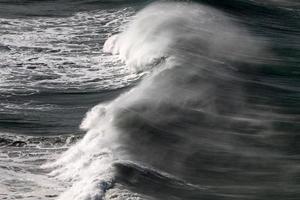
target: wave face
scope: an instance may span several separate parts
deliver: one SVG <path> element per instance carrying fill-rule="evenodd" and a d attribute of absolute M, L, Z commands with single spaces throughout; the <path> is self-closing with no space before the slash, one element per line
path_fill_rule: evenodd
<path fill-rule="evenodd" d="M 104 52 L 115 54 L 132 70 L 139 73 L 143 72 L 144 76 L 140 83 L 111 102 L 97 105 L 88 112 L 80 127 L 88 131 L 83 139 L 67 151 L 56 161 L 45 166 L 53 169 L 51 174 L 59 179 L 70 182 L 70 187 L 60 195 L 58 199 L 192 199 L 295 199 L 297 195 L 297 180 L 291 179 L 299 173 L 297 161 L 293 154 L 289 154 L 294 137 L 292 127 L 283 141 L 281 125 L 296 123 L 296 117 L 289 108 L 277 108 L 284 97 L 273 97 L 284 89 L 271 84 L 260 77 L 261 69 L 266 66 L 276 64 L 276 53 L 271 51 L 270 45 L 263 37 L 254 36 L 240 24 L 225 14 L 212 8 L 191 3 L 179 3 L 163 2 L 152 4 L 137 14 L 124 32 L 109 38 L 104 45 Z"/>

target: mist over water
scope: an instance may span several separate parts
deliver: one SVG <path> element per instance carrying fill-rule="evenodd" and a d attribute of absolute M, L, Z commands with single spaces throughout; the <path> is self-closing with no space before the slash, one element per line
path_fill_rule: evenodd
<path fill-rule="evenodd" d="M 1 45 L 15 50 L 3 53 L 9 58 L 1 57 L 7 70 L 1 72 L 12 77 L 17 71 L 21 75 L 27 74 L 28 66 L 32 66 L 31 53 L 23 54 L 17 61 L 22 63 L 22 67 L 14 69 L 12 55 L 18 55 L 20 46 L 18 40 L 34 48 L 48 44 L 47 49 L 58 49 L 64 47 L 63 51 L 39 51 L 38 56 L 47 66 L 34 63 L 42 75 L 48 68 L 55 78 L 45 78 L 41 81 L 35 81 L 32 77 L 22 83 L 28 91 L 23 97 L 36 100 L 26 105 L 41 106 L 40 111 L 33 107 L 34 112 L 54 115 L 46 121 L 56 123 L 55 113 L 61 113 L 59 133 L 54 134 L 58 129 L 41 127 L 40 136 L 16 136 L 12 133 L 3 134 L 1 138 L 1 166 L 13 158 L 14 162 L 9 168 L 1 168 L 0 174 L 11 173 L 13 178 L 5 177 L 0 184 L 4 189 L 0 193 L 4 198 L 15 197 L 23 191 L 23 199 L 59 199 L 63 200 L 102 199 L 180 199 L 184 200 L 213 199 L 256 199 L 299 199 L 299 190 L 299 123 L 299 11 L 296 3 L 289 1 L 236 1 L 232 3 L 211 1 L 183 2 L 159 1 L 146 6 L 133 7 L 129 1 L 126 8 L 107 8 L 101 7 L 100 11 L 86 11 L 62 18 L 37 18 L 25 19 L 28 24 L 38 23 L 37 32 L 43 32 L 52 42 L 33 37 L 32 32 L 17 33 L 18 37 L 13 36 L 14 24 L 23 19 L 1 20 L 8 27 L 6 35 L 0 39 Z M 11 99 L 8 90 L 3 87 L 3 113 L 18 111 L 16 107 L 12 108 L 6 105 L 14 98 L 20 98 L 19 79 L 10 79 L 6 75 L 0 84 L 13 86 Z M 78 121 L 73 120 L 63 123 L 66 116 L 80 118 L 89 109 L 80 126 L 82 135 L 65 128 L 63 124 L 78 126 Z M 31 187 L 25 188 L 14 183 L 23 176 L 25 185 L 31 177 Z M 14 130 L 7 127 L 8 120 L 2 116 L 2 130 Z M 96 31 L 99 37 L 93 35 L 91 40 L 90 31 Z M 26 130 L 35 132 L 36 128 L 30 126 Z M 53 29 L 52 25 L 61 26 L 59 30 Z M 255 17 L 254 13 L 260 13 L 262 18 Z M 27 106 L 18 108 L 23 113 Z M 37 120 L 38 126 L 45 119 Z M 46 99 L 39 97 L 48 93 Z M 287 23 L 283 17 L 289 17 Z M 30 68 L 33 74 L 37 70 Z M 65 62 L 66 58 L 73 63 Z M 53 94 L 53 99 L 47 98 Z"/>

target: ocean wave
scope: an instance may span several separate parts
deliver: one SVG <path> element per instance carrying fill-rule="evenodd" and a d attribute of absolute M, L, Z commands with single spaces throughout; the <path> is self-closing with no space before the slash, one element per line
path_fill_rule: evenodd
<path fill-rule="evenodd" d="M 283 184 L 286 180 L 279 180 L 280 172 L 287 170 L 291 161 L 284 159 L 284 152 L 274 150 L 276 145 L 272 143 L 281 131 L 276 129 L 275 122 L 291 115 L 268 110 L 260 99 L 254 101 L 253 97 L 258 97 L 258 92 L 266 92 L 270 88 L 262 86 L 264 81 L 255 83 L 251 81 L 260 65 L 266 65 L 273 62 L 274 53 L 269 50 L 268 43 L 262 38 L 252 35 L 240 24 L 231 20 L 226 14 L 209 7 L 191 3 L 177 3 L 165 2 L 153 4 L 138 13 L 125 31 L 108 39 L 104 47 L 104 51 L 116 54 L 130 69 L 147 74 L 139 84 L 109 103 L 97 105 L 88 112 L 81 125 L 82 129 L 87 130 L 85 137 L 61 156 L 57 161 L 46 166 L 54 169 L 51 175 L 63 180 L 71 182 L 72 186 L 61 195 L 58 199 L 101 199 L 112 191 L 119 191 L 115 188 L 124 186 L 131 191 L 133 199 L 146 198 L 148 195 L 155 199 L 203 199 L 253 198 L 260 199 L 268 196 L 268 192 L 294 195 L 288 190 L 278 190 L 270 180 Z M 256 84 L 263 88 L 262 91 L 254 89 Z M 135 193 L 146 195 L 136 198 Z M 161 189 L 160 194 L 154 194 L 157 189 Z M 161 174 L 171 174 L 170 178 Z M 108 197 L 114 199 L 117 194 Z M 135 165 L 123 163 L 127 161 Z"/>

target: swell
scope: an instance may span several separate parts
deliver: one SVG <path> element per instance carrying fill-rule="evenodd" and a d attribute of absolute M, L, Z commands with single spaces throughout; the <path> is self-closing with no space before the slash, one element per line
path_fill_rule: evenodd
<path fill-rule="evenodd" d="M 56 91 L 50 90 L 37 91 L 32 94 L 28 94 L 28 91 L 21 91 L 25 94 L 11 93 L 7 95 L 2 93 L 0 107 L 0 132 L 11 132 L 17 134 L 48 136 L 62 135 L 67 134 L 82 134 L 83 132 L 78 129 L 78 125 L 82 119 L 82 117 L 88 109 L 99 102 L 99 98 L 103 102 L 109 101 L 117 97 L 121 93 L 129 90 L 128 86 L 120 89 L 112 89 L 93 91 L 83 90 L 83 88 L 75 90 L 57 88 Z"/>
<path fill-rule="evenodd" d="M 296 142 L 299 125 L 295 109 L 299 106 L 296 93 L 292 86 L 294 80 L 287 80 L 287 87 L 283 87 L 280 83 L 270 81 L 269 75 L 282 67 L 282 61 L 264 37 L 255 36 L 242 25 L 218 10 L 197 4 L 164 2 L 153 4 L 138 13 L 125 31 L 108 39 L 104 47 L 104 51 L 116 54 L 131 70 L 147 74 L 140 83 L 111 102 L 100 104 L 89 110 L 80 127 L 88 132 L 85 137 L 61 156 L 57 161 L 46 166 L 54 169 L 51 175 L 71 182 L 72 186 L 61 195 L 58 199 L 101 199 L 118 185 L 131 191 L 156 199 L 265 199 L 297 198 L 298 180 L 293 178 L 299 174 L 297 156 L 300 152 Z M 121 195 L 115 194 L 110 197 L 122 199 Z"/>
<path fill-rule="evenodd" d="M 0 16 L 6 18 L 20 18 L 27 17 L 25 18 L 40 17 L 66 17 L 71 16 L 75 13 L 79 12 L 92 11 L 100 9 L 108 9 L 115 8 L 113 9 L 131 6 L 142 5 L 147 2 L 149 2 L 148 0 L 142 1 L 144 0 L 45 0 L 41 1 L 35 0 L 8 1 L 0 1 Z"/>

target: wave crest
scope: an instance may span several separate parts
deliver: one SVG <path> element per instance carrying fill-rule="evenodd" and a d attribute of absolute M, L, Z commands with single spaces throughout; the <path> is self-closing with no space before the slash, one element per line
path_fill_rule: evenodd
<path fill-rule="evenodd" d="M 113 166 L 116 161 L 129 160 L 135 163 L 140 163 L 170 174 L 175 174 L 178 179 L 196 185 L 200 184 L 202 174 L 198 174 L 203 159 L 207 159 L 217 151 L 226 152 L 227 156 L 233 158 L 231 145 L 235 142 L 239 143 L 238 148 L 247 150 L 248 145 L 233 136 L 238 133 L 238 126 L 242 121 L 246 128 L 261 130 L 267 127 L 247 114 L 250 112 L 241 89 L 243 82 L 238 74 L 239 66 L 232 63 L 254 63 L 260 61 L 253 59 L 265 54 L 264 49 L 257 40 L 222 13 L 209 7 L 191 3 L 154 3 L 138 13 L 125 31 L 108 39 L 104 46 L 104 51 L 116 54 L 132 69 L 136 71 L 145 71 L 153 69 L 151 74 L 147 76 L 135 87 L 108 104 L 95 106 L 87 115 L 81 126 L 88 131 L 83 140 L 71 148 L 55 163 L 49 166 L 55 168 L 53 175 L 72 181 L 73 187 L 62 195 L 60 199 L 95 199 L 103 197 L 103 192 L 113 185 L 115 180 Z M 111 186 L 99 190 L 95 189 L 104 181 Z M 214 168 L 220 168 L 225 163 L 219 162 Z M 84 185 L 84 191 L 75 189 Z M 225 131 L 229 134 L 220 134 Z"/>

